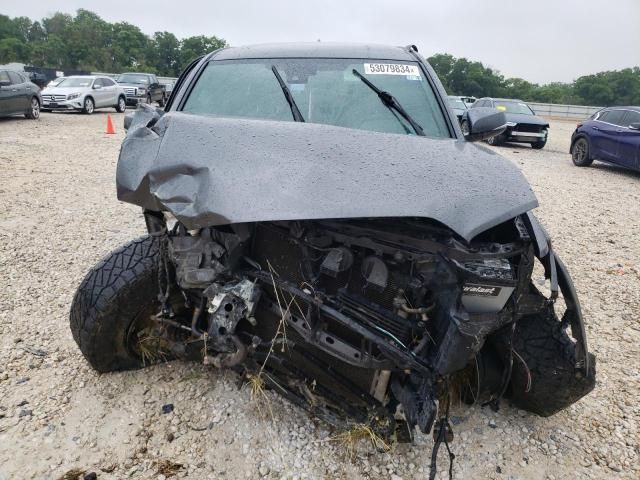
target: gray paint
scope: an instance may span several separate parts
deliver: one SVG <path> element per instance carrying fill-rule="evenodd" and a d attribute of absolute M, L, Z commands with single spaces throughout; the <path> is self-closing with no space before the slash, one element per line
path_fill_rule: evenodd
<path fill-rule="evenodd" d="M 169 211 L 189 228 L 245 222 L 304 219 L 377 217 L 426 217 L 442 222 L 467 240 L 487 229 L 537 206 L 537 201 L 527 182 L 515 165 L 487 149 L 462 141 L 370 132 L 318 124 L 218 118 L 171 112 L 160 117 L 149 108 L 137 111 L 121 150 L 117 171 L 118 199 L 150 209 Z"/>

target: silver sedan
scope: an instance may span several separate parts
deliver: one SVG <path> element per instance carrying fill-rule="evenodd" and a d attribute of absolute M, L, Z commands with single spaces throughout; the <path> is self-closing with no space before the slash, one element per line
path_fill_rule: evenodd
<path fill-rule="evenodd" d="M 119 112 L 124 112 L 126 108 L 126 96 L 124 90 L 115 82 L 111 78 L 103 76 L 69 76 L 53 88 L 45 88 L 42 92 L 42 110 L 70 110 L 81 111 L 87 114 L 92 114 L 97 108 L 114 108 Z"/>

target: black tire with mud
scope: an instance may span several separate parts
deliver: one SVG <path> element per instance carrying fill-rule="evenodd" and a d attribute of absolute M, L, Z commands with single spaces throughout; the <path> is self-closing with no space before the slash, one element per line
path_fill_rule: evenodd
<path fill-rule="evenodd" d="M 572 404 L 594 389 L 595 383 L 595 357 L 589 353 L 589 370 L 586 376 L 582 374 L 582 370 L 575 368 L 575 355 L 576 345 L 553 314 L 550 312 L 544 315 L 525 317 L 518 322 L 514 337 L 513 348 L 526 363 L 527 368 L 518 357 L 514 355 L 510 394 L 513 404 L 517 407 L 545 417 L 552 415 Z M 528 373 L 530 373 L 531 383 L 527 393 Z"/>
<path fill-rule="evenodd" d="M 546 139 L 541 141 L 532 143 L 531 146 L 534 149 L 543 149 L 545 146 L 547 141 Z"/>
<path fill-rule="evenodd" d="M 156 242 L 147 236 L 126 244 L 111 253 L 93 268 L 85 277 L 74 296 L 70 313 L 70 325 L 74 339 L 85 357 L 94 369 L 100 372 L 134 369 L 144 366 L 142 360 L 133 350 L 128 340 L 132 335 L 134 326 L 154 309 L 157 304 L 158 285 L 157 268 L 159 254 Z"/>

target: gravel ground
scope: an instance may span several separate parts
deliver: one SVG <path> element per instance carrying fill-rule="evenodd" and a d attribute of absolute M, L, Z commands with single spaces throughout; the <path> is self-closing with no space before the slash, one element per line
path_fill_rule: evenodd
<path fill-rule="evenodd" d="M 199 365 L 173 362 L 134 372 L 97 375 L 87 365 L 73 341 L 67 322 L 72 295 L 87 270 L 114 247 L 144 232 L 144 224 L 138 208 L 116 202 L 113 176 L 122 135 L 122 114 L 112 114 L 118 133 L 110 136 L 103 134 L 107 114 L 97 113 L 91 117 L 74 114 L 43 114 L 41 120 L 0 119 L 0 208 L 0 394 L 0 479 L 71 478 L 81 472 L 95 472 L 100 479 L 186 477 L 200 479 L 217 478 L 426 479 L 432 442 L 428 436 L 419 436 L 414 446 L 401 445 L 384 454 L 362 447 L 354 460 L 348 460 L 343 446 L 333 442 L 328 428 L 269 392 L 274 417 L 261 416 L 247 389 L 238 389 L 238 377 Z M 598 381 L 594 393 L 552 418 L 539 418 L 504 404 L 498 413 L 479 407 L 458 406 L 454 410 L 455 478 L 532 479 L 639 478 L 640 358 L 640 175 L 599 164 L 585 170 L 572 166 L 567 150 L 573 123 L 553 122 L 549 144 L 542 152 L 519 146 L 496 147 L 524 171 L 541 201 L 537 213 L 554 238 L 556 249 L 570 268 L 583 305 L 591 349 L 598 356 Z M 440 479 L 445 476 L 446 457 L 442 451 Z M 173 403 L 174 411 L 163 415 L 162 406 Z"/>

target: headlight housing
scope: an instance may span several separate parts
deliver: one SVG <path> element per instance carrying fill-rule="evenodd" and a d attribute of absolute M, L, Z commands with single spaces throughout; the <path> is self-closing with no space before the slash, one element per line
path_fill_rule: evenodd
<path fill-rule="evenodd" d="M 145 95 L 146 93 L 146 89 L 142 88 L 138 88 L 137 91 L 138 95 Z"/>
<path fill-rule="evenodd" d="M 73 94 L 69 94 L 67 97 L 68 100 L 72 100 L 77 98 L 81 96 L 81 94 L 79 93 L 72 93 Z"/>

